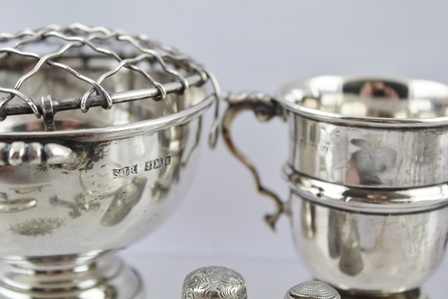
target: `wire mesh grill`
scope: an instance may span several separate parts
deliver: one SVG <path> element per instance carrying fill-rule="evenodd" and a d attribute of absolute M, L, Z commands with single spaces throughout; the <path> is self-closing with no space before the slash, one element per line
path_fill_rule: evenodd
<path fill-rule="evenodd" d="M 0 86 L 0 93 L 4 95 L 0 101 L 0 119 L 4 120 L 7 116 L 33 113 L 38 118 L 47 115 L 53 116 L 56 112 L 65 110 L 76 109 L 87 112 L 90 107 L 100 106 L 108 110 L 114 105 L 119 103 L 144 99 L 162 100 L 170 93 L 182 94 L 191 86 L 199 86 L 210 81 L 213 87 L 213 95 L 218 99 L 219 89 L 217 83 L 212 74 L 207 71 L 190 57 L 169 46 L 164 45 L 143 35 L 132 35 L 120 30 L 115 31 L 102 27 L 91 27 L 80 24 L 74 24 L 69 26 L 50 26 L 38 29 L 28 29 L 12 34 L 0 34 L 0 69 L 9 68 L 17 68 L 21 61 L 26 60 L 28 64 L 13 86 Z M 40 102 L 20 90 L 32 77 L 48 68 L 64 72 L 72 77 L 85 83 L 88 87 L 83 94 L 78 97 L 55 99 L 43 94 Z M 128 90 L 117 92 L 110 92 L 103 86 L 103 82 L 113 77 L 123 70 L 134 72 L 147 82 L 147 88 L 135 90 Z M 92 78 L 77 69 L 69 63 L 71 57 L 100 57 L 109 59 L 108 69 L 96 78 Z M 162 83 L 153 78 L 142 64 L 145 64 L 164 73 L 170 80 L 166 80 Z M 216 108 L 216 117 L 218 112 Z"/>

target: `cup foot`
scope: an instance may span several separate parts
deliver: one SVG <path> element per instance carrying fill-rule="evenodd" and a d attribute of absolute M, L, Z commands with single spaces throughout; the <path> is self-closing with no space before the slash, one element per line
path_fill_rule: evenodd
<path fill-rule="evenodd" d="M 0 278 L 0 299 L 144 299 L 144 295 L 143 284 L 138 274 L 123 263 L 123 261 L 117 257 L 112 255 L 98 258 L 86 264 L 77 264 L 71 267 L 51 267 L 51 263 L 38 267 L 25 267 L 22 265 L 11 265 L 3 267 Z"/>
<path fill-rule="evenodd" d="M 420 289 L 415 289 L 400 293 L 390 294 L 374 294 L 360 293 L 348 291 L 337 289 L 337 290 L 341 296 L 341 299 L 431 299 Z"/>

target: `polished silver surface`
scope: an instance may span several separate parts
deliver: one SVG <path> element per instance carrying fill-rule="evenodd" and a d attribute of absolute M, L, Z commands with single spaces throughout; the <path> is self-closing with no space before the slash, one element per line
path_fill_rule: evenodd
<path fill-rule="evenodd" d="M 374 78 L 324 76 L 288 85 L 281 90 L 279 100 L 286 110 L 290 132 L 290 155 L 288 161 L 297 172 L 326 181 L 357 187 L 388 188 L 403 188 L 444 183 L 448 181 L 448 171 L 445 166 L 448 162 L 447 131 L 445 127 L 448 120 L 448 87 L 440 83 L 421 80 Z"/>
<path fill-rule="evenodd" d="M 145 299 L 143 285 L 139 275 L 127 267 L 121 260 L 114 256 L 110 256 L 102 257 L 89 264 L 82 263 L 77 265 L 76 261 L 76 257 L 43 257 L 40 261 L 40 265 L 37 260 L 33 262 L 33 267 L 27 267 L 30 265 L 25 264 L 3 267 L 2 272 L 3 278 L 0 285 L 0 298 L 27 298 L 31 299 L 66 298 L 78 298 L 82 299 L 105 298 L 122 298 Z M 73 259 L 73 263 L 66 262 Z"/>
<path fill-rule="evenodd" d="M 282 212 L 291 216 L 293 235 L 298 249 L 315 278 L 325 281 L 349 294 L 375 297 L 415 294 L 410 298 L 421 298 L 419 287 L 439 266 L 444 256 L 448 239 L 448 195 L 447 191 L 448 135 L 448 86 L 437 82 L 399 78 L 356 76 L 323 76 L 291 83 L 282 87 L 276 99 L 261 93 L 244 93 L 228 97 L 229 106 L 223 117 L 223 136 L 229 150 L 252 172 L 258 191 L 274 200 L 278 210 L 266 218 L 272 227 Z M 286 121 L 289 127 L 289 154 L 284 170 L 284 176 L 291 190 L 291 199 L 283 203 L 275 193 L 264 186 L 254 165 L 233 143 L 230 127 L 235 117 L 244 110 L 252 110 L 260 120 L 268 120 L 277 116 Z"/>
<path fill-rule="evenodd" d="M 243 277 L 240 274 L 233 270 L 225 267 L 217 266 L 209 266 L 207 267 L 200 268 L 188 274 L 184 281 L 182 291 L 182 299 L 247 299 L 246 284 Z"/>
<path fill-rule="evenodd" d="M 0 124 L 0 244 L 0 258 L 13 266 L 0 277 L 0 298 L 57 298 L 126 299 L 143 298 L 143 288 L 138 276 L 121 264 L 103 256 L 111 254 L 136 242 L 159 226 L 177 206 L 190 184 L 198 157 L 198 146 L 203 134 L 202 115 L 213 103 L 218 92 L 215 79 L 194 61 L 177 51 L 141 36 L 132 36 L 120 31 L 111 31 L 102 27 L 92 28 L 80 25 L 66 27 L 52 26 L 36 30 L 26 30 L 13 35 L 0 34 L 0 43 L 6 44 L 0 50 L 0 91 L 6 95 L 1 101 L 0 113 L 4 119 Z"/>
<path fill-rule="evenodd" d="M 442 83 L 426 80 L 395 77 L 361 76 L 319 76 L 304 80 L 297 80 L 284 85 L 278 92 L 276 98 L 286 108 L 307 118 L 335 124 L 360 127 L 385 128 L 416 128 L 444 126 L 448 124 L 448 86 Z"/>
<path fill-rule="evenodd" d="M 290 199 L 292 230 L 296 246 L 306 265 L 316 279 L 325 281 L 344 290 L 374 293 L 399 293 L 417 288 L 434 273 L 444 258 L 448 233 L 448 207 L 441 208 L 419 213 L 387 214 L 387 208 L 384 214 L 367 214 L 324 206 L 315 201 L 306 200 L 292 191 Z"/>
<path fill-rule="evenodd" d="M 383 189 L 371 188 L 357 188 L 328 182 L 312 178 L 297 172 L 290 165 L 285 165 L 283 168 L 284 177 L 292 190 L 301 196 L 308 199 L 317 201 L 322 204 L 355 212 L 372 213 L 383 213 L 386 208 L 388 214 L 395 213 L 403 214 L 408 213 L 420 212 L 437 208 L 447 206 L 448 192 L 448 183 L 410 188 L 395 189 L 381 188 Z"/>
<path fill-rule="evenodd" d="M 290 289 L 285 295 L 284 299 L 341 299 L 341 297 L 336 290 L 326 283 L 319 281 L 308 281 L 295 286 Z"/>

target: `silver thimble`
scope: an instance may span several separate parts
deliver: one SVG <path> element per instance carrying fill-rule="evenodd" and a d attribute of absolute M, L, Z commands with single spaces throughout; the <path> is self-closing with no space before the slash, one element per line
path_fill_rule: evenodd
<path fill-rule="evenodd" d="M 341 298 L 337 291 L 326 283 L 319 281 L 308 281 L 295 286 L 290 289 L 285 295 L 284 299 L 341 299 Z"/>
<path fill-rule="evenodd" d="M 234 270 L 218 266 L 210 266 L 206 267 L 200 268 L 188 274 L 184 280 L 182 294 L 182 299 L 247 299 L 246 285 L 243 277 Z"/>

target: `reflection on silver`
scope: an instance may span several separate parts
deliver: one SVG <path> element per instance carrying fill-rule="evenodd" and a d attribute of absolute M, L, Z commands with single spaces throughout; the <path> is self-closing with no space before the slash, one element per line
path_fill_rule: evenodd
<path fill-rule="evenodd" d="M 435 271 L 444 258 L 446 237 L 448 230 L 448 208 L 444 207 L 424 212 L 405 214 L 379 214 L 375 213 L 367 214 L 338 209 L 323 205 L 316 201 L 309 201 L 292 192 L 290 199 L 294 241 L 304 262 L 311 271 L 314 277 L 346 290 L 367 290 L 372 293 L 398 293 L 417 288 Z M 312 217 L 315 224 L 314 236 L 310 238 L 307 230 L 303 230 L 303 219 Z M 313 207 L 313 215 L 309 214 L 310 208 L 303 209 L 303 200 Z"/>
<path fill-rule="evenodd" d="M 36 206 L 37 202 L 35 198 L 22 198 L 10 199 L 7 193 L 0 193 L 0 213 L 5 213 L 23 211 L 29 209 L 30 209 Z"/>
<path fill-rule="evenodd" d="M 331 211 L 329 217 L 336 220 L 331 223 L 329 219 L 329 229 L 328 236 L 329 240 L 329 248 L 337 248 L 337 254 L 333 254 L 332 258 L 339 258 L 339 268 L 341 272 L 351 276 L 356 276 L 363 270 L 364 266 L 361 253 L 360 242 L 360 238 L 357 226 L 356 219 L 349 214 L 345 214 L 341 216 Z M 331 245 L 330 242 L 335 242 Z"/>
<path fill-rule="evenodd" d="M 397 155 L 396 151 L 390 147 L 384 146 L 377 148 L 372 144 L 365 140 L 356 139 L 352 139 L 351 143 L 357 147 L 360 147 L 351 156 L 349 160 L 349 168 L 347 171 L 347 181 L 351 183 L 357 183 L 357 184 L 373 186 L 384 184 L 393 184 L 385 179 L 381 180 L 381 177 L 390 172 L 389 165 L 395 164 Z"/>
<path fill-rule="evenodd" d="M 315 119 L 319 121 L 359 127 L 410 128 L 432 127 L 445 125 L 448 120 L 448 104 L 445 100 L 448 96 L 448 87 L 442 83 L 426 80 L 401 78 L 397 77 L 351 76 L 318 76 L 307 80 L 294 81 L 285 85 L 279 90 L 277 100 L 286 108 L 308 118 Z"/>
<path fill-rule="evenodd" d="M 134 206 L 136 206 L 141 198 L 147 182 L 147 179 L 144 177 L 135 177 L 130 183 L 117 190 L 111 203 L 104 214 L 103 218 L 101 219 L 101 223 L 106 226 L 112 226 L 116 225 L 125 219 L 125 218 L 131 211 Z"/>
<path fill-rule="evenodd" d="M 62 206 L 66 207 L 70 210 L 68 214 L 71 218 L 77 218 L 81 216 L 82 211 L 98 210 L 101 205 L 97 203 L 93 203 L 86 198 L 84 194 L 81 193 L 74 196 L 72 201 L 68 201 L 60 199 L 56 196 L 50 198 L 49 200 L 52 206 Z"/>
<path fill-rule="evenodd" d="M 58 144 L 50 143 L 43 145 L 37 142 L 32 142 L 28 144 L 18 141 L 8 144 L 0 141 L 0 166 L 7 165 L 16 166 L 27 162 L 34 165 L 43 165 L 64 164 L 73 163 L 76 161 L 76 157 L 70 148 Z"/>
<path fill-rule="evenodd" d="M 302 227 L 304 234 L 307 238 L 313 238 L 316 228 L 315 218 L 314 211 L 314 207 L 311 203 L 307 201 L 303 201 L 302 204 L 302 210 L 307 212 L 302 213 L 304 217 L 301 218 L 302 223 Z"/>
<path fill-rule="evenodd" d="M 49 218 L 28 219 L 15 224 L 12 224 L 9 228 L 13 233 L 25 236 L 30 236 L 34 237 L 43 235 L 52 234 L 54 230 L 64 225 L 64 219 L 60 218 L 49 217 Z"/>

